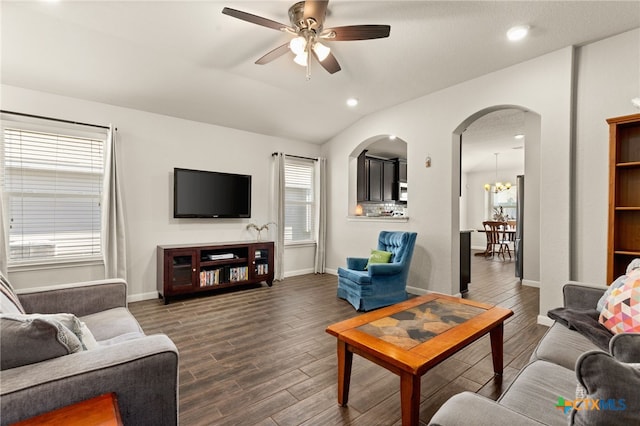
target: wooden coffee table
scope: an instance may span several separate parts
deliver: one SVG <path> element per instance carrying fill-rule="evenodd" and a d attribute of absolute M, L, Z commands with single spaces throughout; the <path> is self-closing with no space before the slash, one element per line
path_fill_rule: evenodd
<path fill-rule="evenodd" d="M 109 393 L 74 404 L 13 424 L 12 426 L 53 426 L 57 425 L 72 426 L 123 426 L 119 411 L 115 393 Z"/>
<path fill-rule="evenodd" d="M 501 376 L 503 370 L 503 321 L 514 314 L 508 309 L 439 294 L 430 294 L 410 299 L 404 302 L 361 315 L 329 326 L 326 331 L 337 338 L 338 372 L 338 403 L 342 406 L 347 406 L 353 354 L 357 354 L 383 367 L 400 376 L 402 425 L 419 425 L 419 413 L 421 376 L 431 368 L 474 341 L 488 333 L 490 334 L 494 373 Z"/>

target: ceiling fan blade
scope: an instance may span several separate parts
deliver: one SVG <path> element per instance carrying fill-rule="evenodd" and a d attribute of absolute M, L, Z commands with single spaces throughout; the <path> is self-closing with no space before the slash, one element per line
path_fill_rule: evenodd
<path fill-rule="evenodd" d="M 310 0 L 306 0 L 304 6 L 304 10 L 303 19 L 305 20 L 308 18 L 314 18 L 320 27 L 322 25 L 324 21 L 328 5 L 328 0 L 324 1 Z"/>
<path fill-rule="evenodd" d="M 264 65 L 278 58 L 283 55 L 289 51 L 289 43 L 286 43 L 272 50 L 257 60 L 255 63 L 256 64 Z"/>
<path fill-rule="evenodd" d="M 289 28 L 289 26 L 275 21 L 245 12 L 230 8 L 224 6 L 222 13 L 248 22 L 277 30 L 283 30 Z"/>
<path fill-rule="evenodd" d="M 337 60 L 331 51 L 324 60 L 325 61 L 320 61 L 317 55 L 314 50 L 312 50 L 314 58 L 320 63 L 323 68 L 331 74 L 333 74 L 341 70 L 341 68 Z"/>
<path fill-rule="evenodd" d="M 390 31 L 390 25 L 356 25 L 352 26 L 335 27 L 323 30 L 320 37 L 330 41 L 341 41 L 364 40 L 389 37 Z"/>

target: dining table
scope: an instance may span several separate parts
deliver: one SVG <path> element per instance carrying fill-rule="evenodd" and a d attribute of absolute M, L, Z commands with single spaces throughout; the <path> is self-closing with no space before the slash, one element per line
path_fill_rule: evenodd
<path fill-rule="evenodd" d="M 515 243 L 516 229 L 515 227 L 508 227 L 499 231 L 505 235 L 507 241 Z M 489 251 L 488 246 L 483 252 L 479 252 L 474 254 L 476 256 L 485 256 L 485 257 L 495 254 Z M 477 229 L 476 231 L 480 233 L 486 233 L 486 229 Z"/>

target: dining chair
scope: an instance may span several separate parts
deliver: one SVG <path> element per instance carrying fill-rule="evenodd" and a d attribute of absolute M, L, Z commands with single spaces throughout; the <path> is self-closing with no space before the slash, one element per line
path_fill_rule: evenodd
<path fill-rule="evenodd" d="M 507 244 L 504 240 L 504 232 L 507 227 L 507 223 L 502 221 L 484 221 L 483 224 L 487 240 L 487 244 L 485 252 L 485 257 L 494 255 L 495 254 L 502 255 L 503 261 L 505 258 L 505 248 L 511 258 L 510 250 Z"/>

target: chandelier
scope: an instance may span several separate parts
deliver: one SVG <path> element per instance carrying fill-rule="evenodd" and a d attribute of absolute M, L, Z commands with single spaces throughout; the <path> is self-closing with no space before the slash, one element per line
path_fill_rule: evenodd
<path fill-rule="evenodd" d="M 510 182 L 503 183 L 498 180 L 498 157 L 499 153 L 494 153 L 495 157 L 496 164 L 495 169 L 495 184 L 486 183 L 484 186 L 485 191 L 491 191 L 492 185 L 494 188 L 494 193 L 498 193 L 510 189 L 512 186 Z"/>

